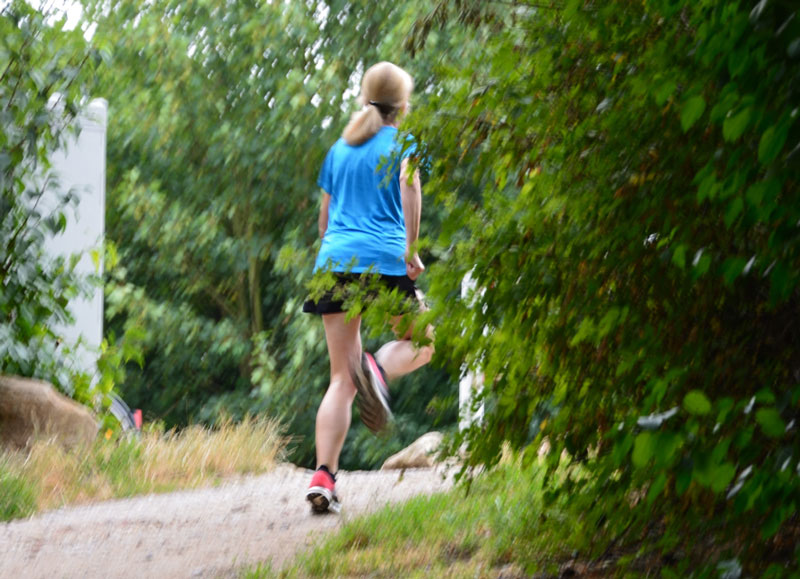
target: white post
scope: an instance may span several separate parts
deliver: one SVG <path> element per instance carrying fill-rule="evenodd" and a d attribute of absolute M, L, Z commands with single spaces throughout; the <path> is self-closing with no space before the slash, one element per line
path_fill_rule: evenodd
<path fill-rule="evenodd" d="M 484 406 L 482 402 L 476 409 L 472 408 L 475 396 L 483 391 L 484 376 L 480 369 L 474 372 L 465 367 L 462 370 L 462 376 L 459 383 L 459 430 L 465 430 L 473 424 L 482 422 L 484 414 Z M 461 289 L 461 298 L 474 307 L 476 300 L 476 292 L 481 296 L 485 290 L 477 290 L 477 284 L 469 272 L 462 278 Z M 484 336 L 488 332 L 488 328 L 483 328 Z"/>
<path fill-rule="evenodd" d="M 107 101 L 96 99 L 91 101 L 77 120 L 81 129 L 76 139 L 71 139 L 62 150 L 57 151 L 51 155 L 52 171 L 58 180 L 58 191 L 75 190 L 79 198 L 77 210 L 66 212 L 67 224 L 64 232 L 47 240 L 45 247 L 50 256 L 81 255 L 75 272 L 84 276 L 103 274 L 103 259 L 105 194 Z M 56 324 L 54 330 L 63 336 L 71 347 L 81 338 L 84 345 L 77 348 L 79 370 L 95 377 L 97 370 L 96 364 L 103 336 L 103 287 L 97 286 L 90 297 L 71 300 L 68 307 L 75 320 L 74 324 L 66 326 Z M 56 204 L 55 193 L 46 191 L 43 206 L 53 208 Z M 91 254 L 92 250 L 96 252 L 97 266 Z"/>

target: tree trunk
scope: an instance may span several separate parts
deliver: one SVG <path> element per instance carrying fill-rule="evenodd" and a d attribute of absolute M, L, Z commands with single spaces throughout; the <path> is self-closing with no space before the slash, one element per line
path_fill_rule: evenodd
<path fill-rule="evenodd" d="M 248 257 L 249 290 L 251 307 L 251 315 L 250 326 L 252 335 L 263 331 L 263 311 L 261 297 L 260 275 L 261 265 L 259 255 L 251 253 Z M 247 231 L 247 235 L 248 247 L 252 247 L 251 242 L 253 236 L 254 224 L 254 219 L 252 217 L 248 220 Z"/>

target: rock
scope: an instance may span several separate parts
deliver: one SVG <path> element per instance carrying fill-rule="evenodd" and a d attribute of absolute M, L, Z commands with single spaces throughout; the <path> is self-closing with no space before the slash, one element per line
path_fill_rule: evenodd
<path fill-rule="evenodd" d="M 437 462 L 434 454 L 439 448 L 442 442 L 443 437 L 442 433 L 433 431 L 425 434 L 419 438 L 409 446 L 403 450 L 389 457 L 384 463 L 380 469 L 384 470 L 414 468 L 428 468 L 434 466 Z"/>
<path fill-rule="evenodd" d="M 98 428 L 97 420 L 86 407 L 57 392 L 52 385 L 38 380 L 7 376 L 0 376 L 0 445 L 21 450 L 30 445 L 37 436 L 54 437 L 66 447 L 72 447 L 82 444 L 88 444 L 95 438 Z"/>

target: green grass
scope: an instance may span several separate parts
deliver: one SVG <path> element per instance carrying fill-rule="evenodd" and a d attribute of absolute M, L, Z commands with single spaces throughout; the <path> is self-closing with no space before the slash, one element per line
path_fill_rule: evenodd
<path fill-rule="evenodd" d="M 560 492 L 545 484 L 542 462 L 523 468 L 514 459 L 493 470 L 476 478 L 468 492 L 461 485 L 446 493 L 416 498 L 346 522 L 337 533 L 281 569 L 275 569 L 268 563 L 241 571 L 240 576 L 248 579 L 324 577 L 417 578 L 460 577 L 503 578 L 580 576 L 587 577 L 718 577 L 718 560 L 736 558 L 721 551 L 733 547 L 744 553 L 745 547 L 710 541 L 702 527 L 694 527 L 690 534 L 678 537 L 662 534 L 660 514 L 649 520 L 650 509 L 640 511 L 641 517 L 632 520 L 633 511 L 621 510 L 617 521 L 612 511 L 633 506 L 637 496 L 625 496 L 621 504 L 591 488 L 587 491 L 572 483 L 586 478 L 588 472 L 580 465 L 561 464 L 554 476 Z M 782 539 L 788 552 L 773 554 L 766 576 L 790 576 L 797 563 L 796 539 L 800 532 L 792 530 Z M 607 508 L 592 511 L 591 503 L 608 499 Z"/>
<path fill-rule="evenodd" d="M 0 521 L 29 516 L 36 511 L 36 490 L 35 486 L 13 472 L 9 471 L 5 460 L 0 462 Z"/>
<path fill-rule="evenodd" d="M 299 557 L 292 565 L 276 572 L 269 565 L 244 570 L 241 576 L 250 579 L 274 577 L 525 577 L 535 572 L 557 573 L 560 564 L 568 560 L 575 547 L 575 527 L 560 505 L 546 503 L 541 474 L 532 475 L 516 466 L 508 465 L 496 471 L 478 478 L 467 493 L 463 486 L 431 497 L 418 497 L 400 505 L 391 506 L 375 514 L 351 521 L 318 548 Z"/>

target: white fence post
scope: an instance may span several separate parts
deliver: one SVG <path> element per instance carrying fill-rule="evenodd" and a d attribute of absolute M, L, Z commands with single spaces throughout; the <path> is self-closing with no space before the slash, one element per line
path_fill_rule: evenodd
<path fill-rule="evenodd" d="M 103 247 L 104 239 L 107 103 L 104 99 L 93 99 L 77 119 L 81 130 L 76 138 L 70 139 L 63 150 L 58 150 L 51 155 L 52 173 L 57 177 L 60 191 L 75 190 L 79 198 L 78 206 L 75 211 L 66 211 L 67 224 L 64 233 L 48 239 L 45 245 L 46 251 L 52 256 L 68 256 L 77 254 L 81 256 L 76 268 L 76 274 L 87 276 L 94 274 L 103 276 Z M 54 330 L 72 345 L 82 338 L 84 346 L 77 348 L 79 370 L 95 377 L 97 370 L 96 364 L 103 335 L 103 287 L 97 286 L 90 297 L 71 300 L 68 307 L 75 320 L 74 324 L 66 326 L 55 324 Z M 43 205 L 52 207 L 56 205 L 56 192 L 46 192 Z M 98 252 L 99 260 L 97 268 L 91 255 L 92 249 Z"/>
<path fill-rule="evenodd" d="M 479 367 L 474 373 L 465 366 L 462 370 L 462 376 L 459 382 L 459 430 L 463 431 L 472 425 L 481 423 L 484 415 L 484 407 L 483 403 L 472 409 L 475 396 L 483 392 L 484 376 Z M 462 280 L 461 287 L 461 297 L 473 307 L 477 304 L 476 293 L 481 296 L 485 290 L 478 290 L 476 281 L 472 277 L 469 271 Z M 483 328 L 484 335 L 488 333 L 488 328 Z"/>

